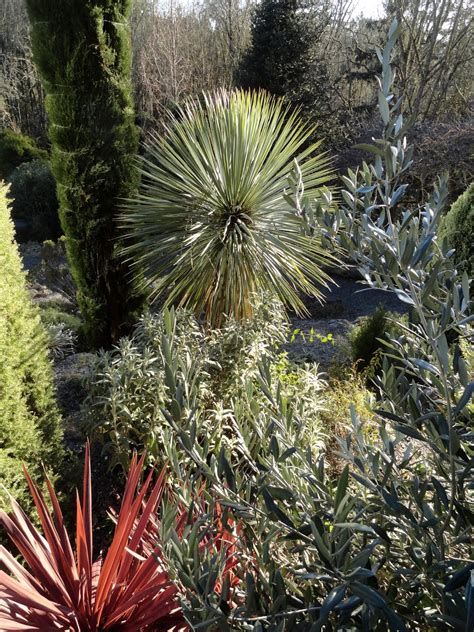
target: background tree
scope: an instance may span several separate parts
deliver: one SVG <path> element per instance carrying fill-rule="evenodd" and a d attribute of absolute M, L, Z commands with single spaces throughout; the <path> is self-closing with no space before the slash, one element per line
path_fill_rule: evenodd
<path fill-rule="evenodd" d="M 24 2 L 16 0 L 3 0 L 0 4 L 0 127 L 7 127 L 19 132 L 33 136 L 43 146 L 47 139 L 46 124 L 46 117 L 44 105 L 44 92 L 31 56 L 31 50 L 27 16 Z"/>
<path fill-rule="evenodd" d="M 251 31 L 251 45 L 243 59 L 237 75 L 237 81 L 243 88 L 264 89 L 274 95 L 285 97 L 295 105 L 307 109 L 313 105 L 312 92 L 313 48 L 312 41 L 315 34 L 315 24 L 314 20 L 315 2 L 308 6 L 308 2 L 297 0 L 263 0 L 255 10 Z"/>
<path fill-rule="evenodd" d="M 144 136 L 149 129 L 161 130 L 168 108 L 172 109 L 189 97 L 243 80 L 243 70 L 256 73 L 270 70 L 275 78 L 271 86 L 261 80 L 255 82 L 303 107 L 303 114 L 319 125 L 318 134 L 324 138 L 325 147 L 337 154 L 337 165 L 343 169 L 358 164 L 361 156 L 350 149 L 355 143 L 368 141 L 378 132 L 376 70 L 379 63 L 373 47 L 382 45 L 388 17 L 372 20 L 355 14 L 353 0 L 134 0 L 131 24 L 133 55 L 132 81 L 139 124 Z M 390 16 L 397 14 L 402 26 L 401 43 L 395 59 L 397 92 L 405 95 L 404 112 L 416 117 L 415 171 L 421 186 L 415 183 L 410 189 L 413 193 L 431 188 L 431 179 L 424 176 L 449 170 L 452 199 L 461 193 L 472 178 L 472 168 L 466 170 L 472 138 L 473 19 L 470 10 L 473 0 L 386 0 L 385 6 Z M 4 0 L 0 9 L 0 125 L 32 135 L 42 148 L 45 144 L 44 94 L 31 59 L 31 49 L 23 1 Z M 269 45 L 256 55 L 256 42 L 250 47 L 252 25 L 266 14 L 267 36 L 262 30 L 259 41 Z M 296 19 L 286 23 L 286 39 L 279 39 L 275 21 L 282 10 Z M 433 169 L 432 158 L 435 154 L 437 164 Z"/>
<path fill-rule="evenodd" d="M 128 266 L 118 255 L 116 216 L 119 199 L 131 196 L 137 184 L 133 161 L 137 151 L 138 135 L 135 125 L 130 80 L 131 53 L 128 20 L 131 8 L 130 0 L 96 0 L 85 3 L 81 0 L 27 0 L 31 29 L 33 54 L 46 91 L 50 138 L 52 143 L 52 168 L 57 182 L 61 223 L 67 239 L 67 249 L 73 275 L 78 287 L 78 301 L 85 320 L 86 337 L 91 345 L 108 347 L 127 331 L 142 306 L 143 296 L 138 293 L 131 279 Z"/>
<path fill-rule="evenodd" d="M 196 0 L 184 3 L 174 0 L 135 0 L 132 16 L 133 78 L 137 108 L 144 128 L 161 126 L 167 109 L 203 91 L 211 91 L 220 87 L 232 87 L 235 69 L 249 41 L 250 25 L 250 9 L 253 3 L 248 0 L 241 2 L 237 0 Z"/>
<path fill-rule="evenodd" d="M 404 99 L 404 111 L 416 120 L 438 119 L 453 115 L 464 116 L 472 109 L 472 85 L 474 53 L 474 27 L 473 0 L 389 0 L 386 4 L 388 16 L 396 18 L 401 26 L 402 35 L 400 39 L 399 52 L 394 63 L 398 77 L 397 85 Z"/>
<path fill-rule="evenodd" d="M 233 85 L 236 72 L 250 41 L 251 14 L 255 4 L 255 0 L 204 0 L 204 10 L 215 36 L 215 44 L 220 71 L 223 81 L 222 85 L 229 87 Z"/>
<path fill-rule="evenodd" d="M 318 124 L 319 135 L 325 136 L 330 148 L 335 148 L 342 138 L 341 114 L 348 112 L 346 80 L 348 56 L 353 38 L 353 27 L 350 23 L 352 0 L 263 0 L 255 9 L 251 31 L 251 44 L 243 58 L 237 73 L 237 83 L 246 88 L 262 88 L 275 95 L 283 96 L 294 106 L 299 107 L 305 117 Z"/>

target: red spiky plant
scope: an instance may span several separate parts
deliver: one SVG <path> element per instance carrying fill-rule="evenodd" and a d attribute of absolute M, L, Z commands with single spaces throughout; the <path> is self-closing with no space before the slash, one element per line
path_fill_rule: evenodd
<path fill-rule="evenodd" d="M 8 572 L 0 571 L 0 631 L 7 632 L 20 630 L 37 631 L 97 632 L 101 631 L 126 632 L 158 631 L 176 632 L 188 629 L 179 606 L 177 589 L 170 579 L 157 548 L 156 555 L 148 555 L 144 548 L 151 517 L 159 504 L 164 490 L 164 471 L 152 486 L 153 470 L 149 473 L 143 485 L 139 488 L 140 476 L 143 470 L 144 458 L 133 457 L 116 523 L 113 540 L 105 556 L 93 561 L 93 547 L 90 449 L 86 443 L 82 504 L 77 494 L 76 551 L 74 555 L 58 500 L 50 481 L 46 479 L 52 510 L 48 508 L 44 497 L 25 469 L 25 474 L 39 517 L 43 534 L 36 529 L 13 498 L 11 515 L 0 510 L 0 522 L 30 569 L 23 567 L 4 547 L 0 547 L 0 562 Z"/>

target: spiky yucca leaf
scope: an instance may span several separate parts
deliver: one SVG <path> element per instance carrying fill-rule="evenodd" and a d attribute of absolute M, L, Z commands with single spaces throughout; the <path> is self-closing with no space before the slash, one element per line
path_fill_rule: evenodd
<path fill-rule="evenodd" d="M 146 157 L 141 158 L 139 167 L 143 183 L 137 197 L 126 202 L 121 218 L 127 241 L 125 250 L 145 276 L 145 281 L 153 287 L 155 298 L 167 294 L 167 304 L 178 304 L 189 307 L 199 315 L 204 312 L 210 325 L 220 326 L 225 315 L 241 320 L 252 316 L 251 296 L 259 289 L 269 290 L 297 312 L 305 312 L 300 293 L 321 297 L 316 282 L 325 284 L 329 279 L 320 266 L 331 259 L 322 249 L 317 236 L 310 237 L 303 234 L 298 217 L 285 199 L 284 193 L 294 158 L 298 157 L 306 193 L 317 198 L 319 188 L 331 178 L 327 156 L 316 153 L 319 143 L 307 146 L 314 129 L 300 119 L 298 112 L 290 111 L 283 101 L 263 92 L 221 91 L 204 97 L 204 103 L 189 101 L 174 118 L 164 139 L 153 137 L 147 145 Z"/>
<path fill-rule="evenodd" d="M 5 548 L 0 547 L 0 563 L 8 572 L 0 571 L 0 631 L 26 630 L 42 632 L 57 630 L 76 632 L 94 632 L 110 630 L 126 632 L 187 630 L 177 598 L 177 589 L 168 576 L 158 547 L 148 556 L 144 546 L 147 531 L 150 527 L 150 518 L 161 499 L 164 483 L 164 472 L 152 487 L 152 471 L 139 490 L 139 482 L 144 460 L 133 457 L 112 542 L 104 559 L 93 560 L 90 454 L 88 444 L 86 450 L 82 503 L 77 497 L 76 555 L 74 555 L 57 498 L 50 482 L 46 479 L 52 508 L 51 512 L 41 493 L 25 470 L 25 474 L 41 522 L 43 533 L 38 532 L 13 498 L 11 516 L 0 510 L 0 523 L 24 559 L 29 570 L 19 564 Z"/>

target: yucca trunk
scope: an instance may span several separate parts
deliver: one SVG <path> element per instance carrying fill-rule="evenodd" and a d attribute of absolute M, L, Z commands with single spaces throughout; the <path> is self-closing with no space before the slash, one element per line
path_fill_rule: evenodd
<path fill-rule="evenodd" d="M 128 21 L 132 0 L 26 0 L 31 26 L 33 54 L 47 94 L 46 103 L 52 147 L 52 167 L 57 182 L 61 223 L 66 236 L 69 261 L 78 290 L 78 300 L 85 322 L 85 332 L 90 345 L 108 347 L 129 330 L 143 303 L 143 295 L 136 291 L 127 266 L 117 253 L 117 233 L 116 219 L 119 200 L 132 195 L 137 183 L 133 165 L 138 145 L 129 77 L 131 56 Z"/>

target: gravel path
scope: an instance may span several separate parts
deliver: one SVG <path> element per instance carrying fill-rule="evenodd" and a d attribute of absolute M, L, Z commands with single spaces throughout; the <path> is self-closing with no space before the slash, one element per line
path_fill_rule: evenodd
<path fill-rule="evenodd" d="M 383 304 L 388 311 L 397 311 L 401 313 L 406 312 L 406 307 L 393 293 L 369 289 L 354 278 L 345 275 L 335 274 L 331 270 L 331 275 L 335 283 L 331 285 L 329 289 L 321 288 L 325 298 L 323 305 L 314 299 L 307 299 L 305 303 L 310 313 L 309 321 L 339 320 L 354 321 L 362 316 L 370 315 L 379 304 Z M 25 270 L 30 270 L 41 262 L 41 245 L 33 242 L 20 245 L 20 252 L 22 256 Z"/>
<path fill-rule="evenodd" d="M 398 299 L 394 293 L 381 290 L 369 289 L 359 281 L 353 278 L 336 274 L 331 276 L 337 285 L 333 285 L 328 289 L 322 288 L 326 300 L 322 304 L 312 298 L 304 302 L 311 315 L 306 318 L 290 317 L 293 332 L 289 342 L 284 347 L 290 357 L 299 362 L 314 362 L 318 364 L 322 371 L 326 371 L 334 361 L 343 361 L 348 358 L 349 350 L 347 335 L 358 319 L 372 314 L 379 305 L 383 305 L 387 311 L 402 313 L 406 312 L 407 306 Z M 323 339 L 331 334 L 332 340 L 322 341 L 318 335 Z"/>
<path fill-rule="evenodd" d="M 353 325 L 362 317 L 372 314 L 379 305 L 383 305 L 387 311 L 402 313 L 406 312 L 406 305 L 399 301 L 395 294 L 385 291 L 369 289 L 353 276 L 338 274 L 331 270 L 330 274 L 334 282 L 329 288 L 321 288 L 325 299 L 324 304 L 310 297 L 304 301 L 309 313 L 309 317 L 301 318 L 290 314 L 292 333 L 288 342 L 284 347 L 292 359 L 301 362 L 315 362 L 325 372 L 334 361 L 344 361 L 348 356 L 348 348 L 347 335 Z M 25 270 L 29 270 L 40 263 L 40 244 L 30 243 L 20 245 Z M 320 339 L 329 336 L 333 337 L 326 342 Z M 40 293 L 34 299 L 41 301 Z"/>
<path fill-rule="evenodd" d="M 20 254 L 22 258 L 23 262 L 23 266 L 26 271 L 28 271 L 37 266 L 41 263 L 41 244 L 34 242 L 28 242 L 26 243 L 20 243 L 19 246 Z"/>
<path fill-rule="evenodd" d="M 320 319 L 331 319 L 338 318 L 354 321 L 360 317 L 372 314 L 380 303 L 388 310 L 402 313 L 406 312 L 406 305 L 399 300 L 394 293 L 382 290 L 368 289 L 366 285 L 351 277 L 335 274 L 331 275 L 335 283 L 331 285 L 329 289 L 323 288 L 323 292 L 326 302 L 322 304 L 313 299 L 307 301 L 306 305 L 310 312 L 311 318 Z"/>

